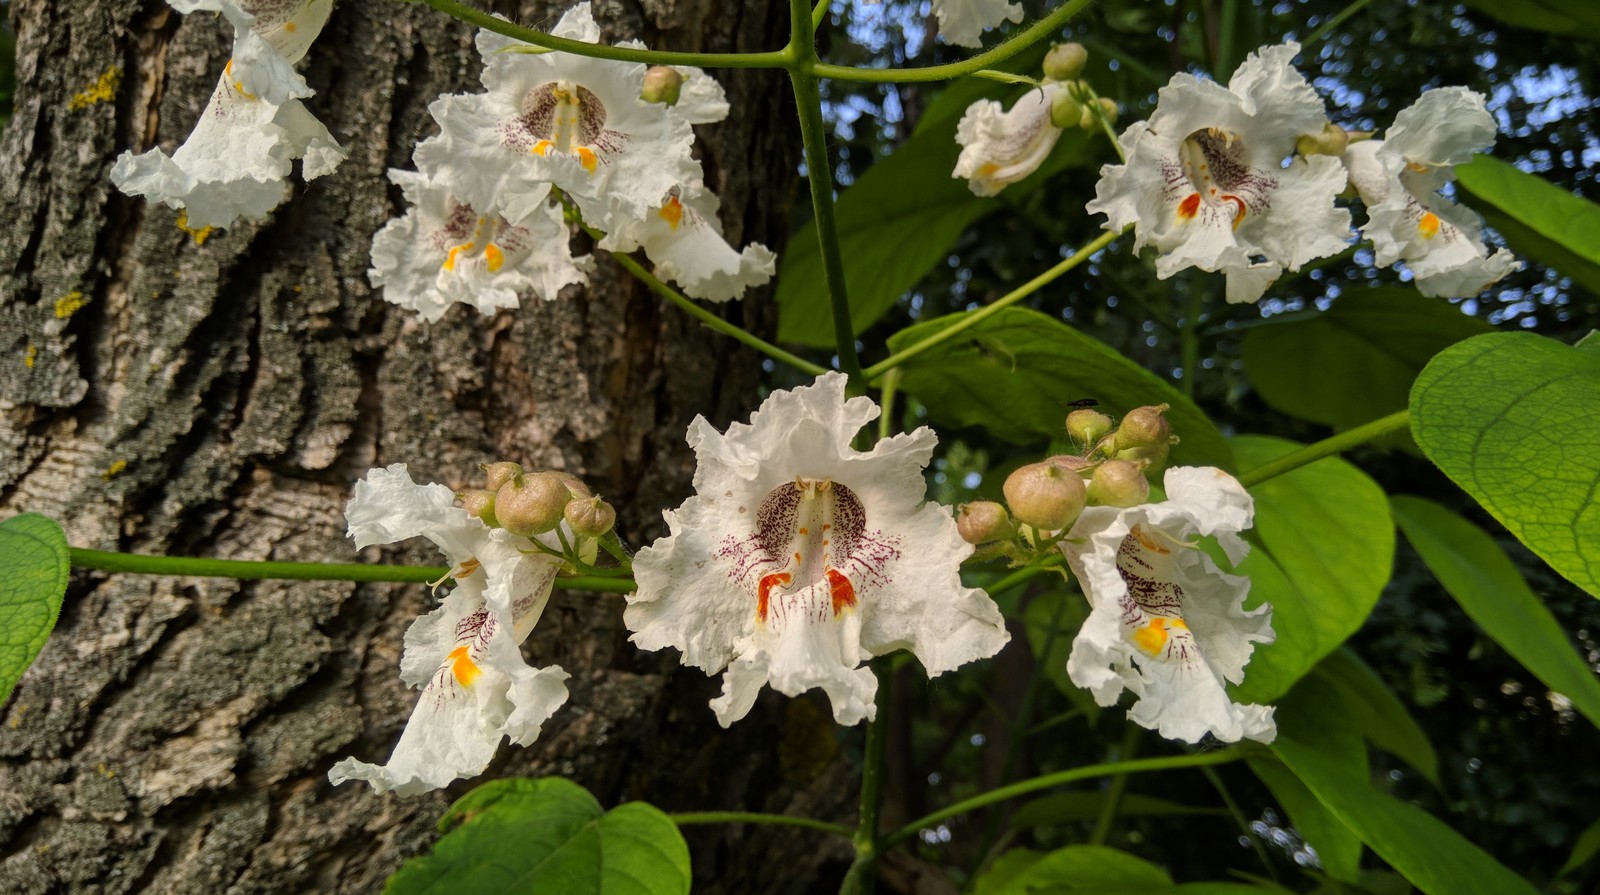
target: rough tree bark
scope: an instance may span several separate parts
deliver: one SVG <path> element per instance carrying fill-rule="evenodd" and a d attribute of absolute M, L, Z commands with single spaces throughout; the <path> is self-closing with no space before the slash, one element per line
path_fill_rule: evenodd
<path fill-rule="evenodd" d="M 438 93 L 478 89 L 470 31 L 417 3 L 345 0 L 306 60 L 312 108 L 351 152 L 342 169 L 297 192 L 270 220 L 192 241 L 168 209 L 116 194 L 106 174 L 121 150 L 176 146 L 194 123 L 228 54 L 230 35 L 214 16 L 179 17 L 161 0 L 14 0 L 20 95 L 0 156 L 0 365 L 0 515 L 32 509 L 63 520 L 73 545 L 154 553 L 293 560 L 352 560 L 341 513 L 353 481 L 370 467 L 404 460 L 421 481 L 468 482 L 484 459 L 505 458 L 576 471 L 623 507 L 622 533 L 636 545 L 660 533 L 659 511 L 687 495 L 692 467 L 682 432 L 698 410 L 723 425 L 754 400 L 759 361 L 658 302 L 606 262 L 588 292 L 486 318 L 461 308 L 431 327 L 383 303 L 366 284 L 369 236 L 398 209 L 383 169 L 410 166 L 410 147 L 433 129 L 424 107 Z M 405 857 L 429 845 L 434 821 L 464 785 L 417 800 L 374 796 L 362 785 L 331 788 L 324 774 L 339 756 L 385 759 L 415 701 L 396 676 L 402 631 L 429 602 L 423 587 L 179 579 L 75 573 L 56 634 L 0 714 L 0 892 L 373 892 Z M 608 802 L 640 797 L 671 809 L 793 809 L 848 818 L 847 782 L 828 717 L 806 701 L 768 702 L 728 735 L 718 731 L 705 704 L 717 684 L 627 645 L 619 597 L 559 592 L 525 649 L 539 665 L 557 661 L 573 673 L 571 699 L 531 749 L 504 749 L 489 775 L 560 773 L 577 779 Z M 798 152 L 783 76 L 723 73 L 735 108 L 729 122 L 702 131 L 701 147 L 731 238 L 781 243 Z M 597 0 L 595 13 L 610 33 L 681 49 L 770 50 L 785 41 L 784 5 L 733 0 Z M 840 872 L 841 845 L 810 834 L 734 828 L 693 833 L 699 891 L 806 891 Z M 565 3 L 539 2 L 499 8 L 523 23 L 552 23 Z M 755 295 L 725 310 L 760 328 L 771 324 L 770 296 Z M 431 564 L 429 550 L 412 546 L 397 555 Z"/>

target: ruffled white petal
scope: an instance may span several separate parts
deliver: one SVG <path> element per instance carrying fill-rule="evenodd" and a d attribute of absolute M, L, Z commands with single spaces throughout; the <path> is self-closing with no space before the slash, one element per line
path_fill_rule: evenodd
<path fill-rule="evenodd" d="M 958 125 L 956 141 L 963 147 L 952 176 L 968 179 L 971 191 L 978 196 L 993 196 L 1008 185 L 1023 179 L 1036 170 L 1048 156 L 1063 131 L 1051 121 L 1051 106 L 1056 95 L 1066 89 L 1062 84 L 1048 83 L 1037 89 L 1030 90 L 1007 111 L 994 100 L 981 100 L 970 105 Z"/>
<path fill-rule="evenodd" d="M 423 688 L 417 706 L 388 762 L 380 766 L 351 758 L 337 763 L 328 776 L 335 785 L 350 779 L 367 780 L 378 792 L 395 791 L 403 795 L 421 793 L 483 772 L 503 737 L 521 746 L 535 741 L 544 722 L 567 700 L 566 673 L 558 667 L 533 668 L 523 661 L 520 648 L 546 606 L 561 561 L 534 551 L 529 540 L 489 527 L 454 505 L 453 491 L 439 484 L 416 485 L 402 463 L 371 471 L 357 486 L 347 511 L 349 533 L 360 547 L 421 536 L 433 541 L 450 560 L 455 587 L 437 609 L 413 623 L 406 633 L 400 673 L 407 685 Z"/>
<path fill-rule="evenodd" d="M 1475 295 L 1523 265 L 1503 248 L 1490 253 L 1481 236 L 1481 223 L 1477 215 L 1445 198 L 1439 191 L 1453 179 L 1452 169 L 1493 144 L 1497 130 L 1482 95 L 1458 86 L 1428 90 L 1411 106 L 1399 113 L 1383 139 L 1351 144 L 1343 158 L 1351 180 L 1367 206 L 1368 220 L 1361 233 L 1373 242 L 1376 263 L 1384 267 L 1405 260 L 1421 293 L 1439 298 Z"/>
<path fill-rule="evenodd" d="M 643 649 L 677 648 L 685 662 L 713 674 L 725 670 L 723 695 L 711 704 L 724 726 L 746 714 L 764 684 L 792 696 L 815 687 L 829 695 L 837 722 L 849 725 L 873 716 L 876 683 L 864 660 L 901 648 L 914 651 L 932 676 L 997 652 L 1008 638 L 998 611 L 984 593 L 961 586 L 958 563 L 972 551 L 957 535 L 953 518 L 943 508 L 922 503 L 926 487 L 922 474 L 937 439 L 926 429 L 884 440 L 867 453 L 849 446 L 856 432 L 880 412 L 868 398 L 845 399 L 843 375 L 830 372 L 810 386 L 772 393 L 746 424 L 734 423 L 722 434 L 698 417 L 689 429 L 689 443 L 696 453 L 695 495 L 666 516 L 671 534 L 640 551 L 633 565 L 639 589 L 630 597 L 624 620 Z"/>
<path fill-rule="evenodd" d="M 1298 44 L 1265 47 L 1248 57 L 1225 87 L 1181 72 L 1159 91 L 1157 108 L 1148 121 L 1134 123 L 1119 137 L 1127 162 L 1103 166 L 1095 197 L 1086 210 L 1107 215 L 1107 229 L 1134 228 L 1135 251 L 1151 244 L 1160 252 L 1155 266 L 1161 279 L 1190 267 L 1227 274 L 1229 302 L 1255 301 L 1283 270 L 1296 270 L 1309 261 L 1342 251 L 1351 237 L 1349 212 L 1333 204 L 1345 184 L 1344 168 L 1333 158 L 1297 159 L 1285 168 L 1280 162 L 1293 153 L 1299 135 L 1320 132 L 1326 120 L 1323 103 L 1292 63 Z"/>
<path fill-rule="evenodd" d="M 1233 563 L 1243 558 L 1249 548 L 1237 533 L 1250 525 L 1253 511 L 1250 497 L 1234 478 L 1215 468 L 1176 467 L 1165 473 L 1168 501 L 1130 508 L 1092 507 L 1083 512 L 1062 547 L 1092 609 L 1075 639 L 1067 667 L 1071 681 L 1090 690 L 1099 705 L 1114 705 L 1124 688 L 1138 697 L 1129 713 L 1130 719 L 1167 737 L 1198 743 L 1207 733 L 1230 743 L 1244 737 L 1270 743 L 1276 733 L 1271 706 L 1233 704 L 1224 686 L 1241 681 L 1255 643 L 1271 643 L 1270 606 L 1244 611 L 1249 579 L 1222 572 L 1206 553 L 1192 546 L 1196 536 L 1213 535 Z"/>
<path fill-rule="evenodd" d="M 721 302 L 740 297 L 749 289 L 767 283 L 776 272 L 776 255 L 762 244 L 752 243 L 739 252 L 723 238 L 717 214 L 719 203 L 715 195 L 704 191 L 686 192 L 685 199 L 673 193 L 654 211 L 639 219 L 616 213 L 608 216 L 609 232 L 598 247 L 622 253 L 642 248 L 655 265 L 657 276 L 677 283 L 691 297 Z"/>
<path fill-rule="evenodd" d="M 966 47 L 977 48 L 982 46 L 982 33 L 1006 22 L 1016 23 L 1021 21 L 1023 13 L 1020 4 L 1003 0 L 932 0 L 932 10 L 939 20 L 939 35 L 946 43 Z"/>
<path fill-rule="evenodd" d="M 708 124 L 723 121 L 729 113 L 730 106 L 723 88 L 717 81 L 701 69 L 690 66 L 675 66 L 674 68 L 683 79 L 678 101 L 670 107 L 677 115 L 692 124 Z"/>

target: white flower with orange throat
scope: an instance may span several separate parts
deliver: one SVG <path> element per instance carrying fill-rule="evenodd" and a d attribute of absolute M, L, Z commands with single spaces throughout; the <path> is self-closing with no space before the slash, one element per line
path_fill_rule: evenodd
<path fill-rule="evenodd" d="M 1156 274 L 1164 279 L 1188 267 L 1225 273 L 1228 302 L 1255 302 L 1285 269 L 1295 271 L 1311 260 L 1342 252 L 1351 237 L 1349 211 L 1335 206 L 1334 199 L 1345 186 L 1345 171 L 1337 159 L 1320 155 L 1283 162 L 1294 152 L 1299 136 L 1322 133 L 1326 120 L 1323 101 L 1291 63 L 1300 46 L 1293 42 L 1252 52 L 1225 86 L 1181 72 L 1159 91 L 1157 108 L 1148 121 L 1134 123 L 1119 138 L 1127 162 L 1102 167 L 1096 199 L 1086 205 L 1089 212 L 1106 214 L 1110 231 L 1134 226 L 1135 250 L 1151 244 L 1159 251 Z"/>
<path fill-rule="evenodd" d="M 447 556 L 455 586 L 437 609 L 415 621 L 407 631 L 400 675 L 409 686 L 422 689 L 417 705 L 386 765 L 377 765 L 349 757 L 334 766 L 328 776 L 335 785 L 353 779 L 368 781 L 376 791 L 411 795 L 443 787 L 455 780 L 476 776 L 486 768 L 503 738 L 524 746 L 535 741 L 544 723 L 567 699 L 566 674 L 559 666 L 529 667 L 519 649 L 545 609 L 562 559 L 537 551 L 528 539 L 488 525 L 456 505 L 453 490 L 440 484 L 417 485 L 402 463 L 371 471 L 356 487 L 346 513 L 350 533 L 359 548 L 422 536 L 432 541 Z"/>
<path fill-rule="evenodd" d="M 1452 169 L 1493 144 L 1498 130 L 1482 95 L 1460 86 L 1428 90 L 1411 106 L 1399 113 L 1383 139 L 1352 143 L 1343 155 L 1350 181 L 1367 207 L 1368 219 L 1361 234 L 1373 241 L 1376 262 L 1383 267 L 1405 260 L 1422 294 L 1438 297 L 1463 297 L 1477 294 L 1522 265 L 1505 248 L 1490 254 L 1481 237 L 1481 222 L 1476 214 L 1445 198 L 1439 191 L 1454 178 Z"/>
<path fill-rule="evenodd" d="M 1175 467 L 1165 472 L 1166 501 L 1127 508 L 1097 506 L 1085 509 L 1061 546 L 1092 608 L 1074 642 L 1066 669 L 1072 682 L 1091 691 L 1100 706 L 1114 705 L 1124 689 L 1138 697 L 1128 712 L 1131 720 L 1166 737 L 1196 743 L 1209 734 L 1226 743 L 1248 738 L 1270 743 L 1277 735 L 1272 706 L 1233 703 L 1224 686 L 1241 681 L 1255 644 L 1273 642 L 1269 605 L 1245 611 L 1249 579 L 1223 572 L 1197 542 L 1198 537 L 1213 535 L 1231 563 L 1237 564 L 1249 550 L 1238 533 L 1252 524 L 1253 501 L 1236 479 L 1221 470 L 1208 467 Z"/>
<path fill-rule="evenodd" d="M 633 566 L 638 586 L 624 615 L 634 643 L 650 651 L 669 646 L 683 652 L 683 663 L 723 675 L 723 693 L 710 704 L 724 727 L 747 715 L 764 685 L 791 696 L 816 688 L 829 695 L 836 721 L 849 725 L 874 717 L 877 682 L 865 660 L 900 649 L 913 651 L 931 676 L 995 654 L 1009 639 L 998 608 L 983 592 L 962 586 L 958 565 L 971 553 L 947 508 L 926 502 L 923 471 L 937 441 L 929 428 L 884 439 L 864 453 L 850 447 L 856 432 L 880 413 L 868 397 L 845 398 L 846 376 L 829 372 L 807 387 L 773 392 L 751 418 L 721 434 L 701 416 L 689 428 L 688 440 L 696 454 L 695 495 L 666 516 L 671 534 L 639 552 Z"/>
<path fill-rule="evenodd" d="M 993 196 L 1006 186 L 1025 178 L 1039 168 L 1051 152 L 1063 131 L 1052 122 L 1052 103 L 1069 89 L 1064 83 L 1047 82 L 1021 96 L 1008 111 L 996 100 L 980 100 L 970 105 L 957 126 L 957 142 L 963 147 L 952 176 L 968 179 L 971 191 L 977 196 Z"/>
<path fill-rule="evenodd" d="M 187 139 L 170 157 L 157 148 L 138 155 L 125 151 L 112 168 L 111 179 L 124 194 L 147 197 L 184 211 L 183 225 L 192 229 L 230 226 L 240 218 L 259 219 L 281 204 L 290 189 L 287 180 L 296 159 L 302 159 L 302 176 L 308 181 L 334 170 L 346 154 L 323 125 L 299 101 L 315 94 L 293 68 L 327 21 L 333 0 L 258 0 L 244 3 L 231 0 L 171 0 L 171 6 L 183 12 L 220 11 L 236 31 L 233 53 L 206 108 Z"/>
<path fill-rule="evenodd" d="M 686 187 L 671 190 L 657 209 L 637 219 L 618 214 L 612 215 L 609 231 L 597 246 L 616 253 L 642 249 L 655 266 L 655 275 L 676 283 L 690 296 L 717 302 L 741 297 L 747 289 L 767 283 L 776 271 L 776 255 L 759 242 L 747 245 L 742 251 L 734 249 L 724 238 L 718 217 L 719 199 L 708 191 Z"/>

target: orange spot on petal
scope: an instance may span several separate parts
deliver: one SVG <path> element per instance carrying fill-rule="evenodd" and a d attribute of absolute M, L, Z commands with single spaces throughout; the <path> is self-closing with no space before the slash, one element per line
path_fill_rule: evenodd
<path fill-rule="evenodd" d="M 595 152 L 590 149 L 581 147 L 576 150 L 581 164 L 585 170 L 592 174 L 596 170 L 598 163 L 598 158 Z"/>
<path fill-rule="evenodd" d="M 487 269 L 491 272 L 497 272 L 504 265 L 504 255 L 501 249 L 493 243 L 489 243 L 485 248 L 484 252 Z"/>
<path fill-rule="evenodd" d="M 1422 216 L 1418 224 L 1418 229 L 1424 239 L 1432 239 L 1437 236 L 1442 225 L 1438 216 L 1431 212 L 1425 212 Z"/>
<path fill-rule="evenodd" d="M 1178 216 L 1181 220 L 1191 220 L 1197 215 L 1201 200 L 1200 194 L 1196 193 L 1190 195 L 1181 202 L 1177 210 Z"/>
<path fill-rule="evenodd" d="M 832 608 L 834 616 L 838 617 L 845 609 L 852 609 L 856 606 L 857 600 L 853 585 L 845 575 L 833 569 L 828 569 L 825 574 L 829 583 Z"/>
<path fill-rule="evenodd" d="M 670 229 L 675 231 L 681 222 L 684 212 L 683 206 L 677 197 L 673 196 L 658 210 L 658 215 L 669 224 Z"/>
<path fill-rule="evenodd" d="M 450 652 L 447 657 L 452 675 L 464 687 L 470 687 L 483 672 L 470 656 L 469 648 L 465 645 L 460 645 Z"/>
<path fill-rule="evenodd" d="M 788 585 L 792 580 L 792 576 L 787 573 L 775 573 L 761 578 L 758 587 L 758 598 L 757 617 L 759 622 L 765 622 L 768 615 L 770 595 L 772 588 Z"/>

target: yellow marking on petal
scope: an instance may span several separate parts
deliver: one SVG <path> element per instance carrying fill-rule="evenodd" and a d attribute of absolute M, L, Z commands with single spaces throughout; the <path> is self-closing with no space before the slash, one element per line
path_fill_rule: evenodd
<path fill-rule="evenodd" d="M 283 27 L 283 31 L 290 33 L 297 31 L 298 27 L 295 22 L 289 21 Z"/>
<path fill-rule="evenodd" d="M 196 246 L 202 246 L 214 229 L 209 225 L 199 229 L 188 227 L 187 210 L 181 210 L 176 222 L 179 229 L 190 235 L 193 239 Z"/>
<path fill-rule="evenodd" d="M 80 111 L 98 103 L 114 100 L 122 75 L 122 70 L 116 66 L 111 66 L 99 76 L 95 83 L 73 96 L 68 103 L 69 110 Z"/>
<path fill-rule="evenodd" d="M 1147 549 L 1165 555 L 1171 552 L 1169 548 L 1151 535 L 1147 534 L 1141 526 L 1135 525 L 1130 533 Z"/>
<path fill-rule="evenodd" d="M 471 687 L 482 671 L 469 655 L 469 649 L 465 644 L 457 647 L 448 654 L 446 661 L 450 663 L 450 670 L 455 680 L 464 687 Z"/>
<path fill-rule="evenodd" d="M 683 207 L 677 196 L 671 196 L 657 213 L 661 218 L 667 221 L 671 230 L 675 231 L 680 224 L 684 213 Z"/>
<path fill-rule="evenodd" d="M 69 318 L 79 310 L 88 304 L 88 300 L 81 291 L 72 291 L 55 300 L 54 305 L 54 314 L 56 318 L 64 320 Z"/>
<path fill-rule="evenodd" d="M 1157 617 L 1151 619 L 1146 625 L 1134 631 L 1132 637 L 1135 646 L 1148 655 L 1155 655 L 1164 650 L 1169 638 L 1169 630 L 1186 630 L 1188 625 L 1181 619 Z"/>
<path fill-rule="evenodd" d="M 1408 162 L 1407 167 L 1411 172 L 1420 174 L 1427 173 L 1430 169 L 1428 165 L 1415 162 Z"/>
<path fill-rule="evenodd" d="M 1431 212 L 1424 212 L 1418 224 L 1418 228 L 1423 238 L 1431 240 L 1436 237 L 1441 227 L 1441 222 L 1437 215 Z"/>
<path fill-rule="evenodd" d="M 535 143 L 531 149 L 531 153 L 542 157 L 546 155 L 553 146 L 552 140 L 540 140 Z"/>
<path fill-rule="evenodd" d="M 988 177 L 999 171 L 999 165 L 992 163 L 986 163 L 981 165 L 976 173 L 976 177 L 983 178 Z"/>
<path fill-rule="evenodd" d="M 484 250 L 484 254 L 487 268 L 491 273 L 496 272 L 504 265 L 504 255 L 501 249 L 493 243 L 488 243 Z"/>
<path fill-rule="evenodd" d="M 598 157 L 593 150 L 585 147 L 579 147 L 576 151 L 581 164 L 585 170 L 592 174 L 596 169 L 598 165 Z"/>
<path fill-rule="evenodd" d="M 464 244 L 450 248 L 446 259 L 442 265 L 443 270 L 454 271 L 456 266 L 458 255 L 464 250 L 470 248 L 470 244 Z"/>
<path fill-rule="evenodd" d="M 35 367 L 36 360 L 38 353 L 38 346 L 29 343 L 26 350 L 23 361 L 26 368 L 31 369 Z"/>
<path fill-rule="evenodd" d="M 225 66 L 225 75 L 230 81 L 233 88 L 239 95 L 248 100 L 255 101 L 259 99 L 259 97 L 246 91 L 243 86 L 242 81 L 231 79 L 231 71 L 233 60 L 230 59 Z"/>

